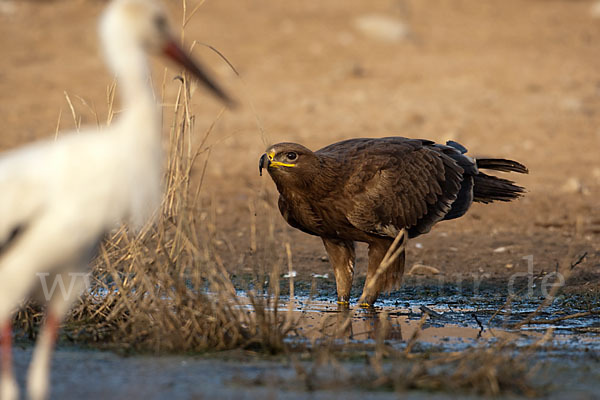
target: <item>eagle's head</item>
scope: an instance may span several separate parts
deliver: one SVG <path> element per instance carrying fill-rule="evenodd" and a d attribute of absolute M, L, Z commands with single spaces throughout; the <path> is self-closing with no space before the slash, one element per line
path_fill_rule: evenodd
<path fill-rule="evenodd" d="M 309 149 L 299 144 L 285 142 L 270 146 L 265 153 L 261 157 L 259 163 L 259 172 L 262 177 L 262 169 L 266 168 L 268 172 L 277 185 L 286 187 L 295 186 L 307 186 L 320 169 L 320 161 L 316 154 Z"/>

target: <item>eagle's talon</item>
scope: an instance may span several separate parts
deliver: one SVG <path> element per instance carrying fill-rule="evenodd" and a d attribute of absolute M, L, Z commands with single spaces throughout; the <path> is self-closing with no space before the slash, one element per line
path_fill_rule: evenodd
<path fill-rule="evenodd" d="M 370 309 L 374 308 L 373 304 L 367 303 L 368 302 L 366 302 L 360 303 L 359 307 L 366 309 Z"/>
<path fill-rule="evenodd" d="M 349 301 L 339 301 L 338 299 L 337 303 L 338 309 L 345 310 L 349 309 L 350 308 L 350 304 Z"/>

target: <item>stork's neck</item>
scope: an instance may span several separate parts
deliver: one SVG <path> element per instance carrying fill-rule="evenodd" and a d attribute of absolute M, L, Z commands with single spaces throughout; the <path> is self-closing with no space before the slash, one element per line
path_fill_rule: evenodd
<path fill-rule="evenodd" d="M 127 50 L 127 43 L 120 43 L 115 57 L 109 58 L 111 68 L 117 77 L 117 85 L 120 95 L 120 106 L 122 112 L 117 123 L 123 128 L 115 130 L 118 134 L 132 139 L 131 143 L 145 144 L 160 145 L 160 136 L 161 126 L 159 109 L 152 89 L 149 65 L 147 58 L 143 50 L 138 46 L 132 46 Z"/>
<path fill-rule="evenodd" d="M 143 62 L 135 68 L 125 71 L 121 71 L 117 76 L 117 83 L 120 93 L 122 113 L 121 117 L 124 122 L 133 124 L 133 129 L 129 129 L 128 134 L 149 136 L 156 135 L 160 129 L 159 109 L 151 86 L 151 79 L 147 63 Z"/>
<path fill-rule="evenodd" d="M 157 107 L 153 91 L 151 87 L 151 77 L 147 63 L 145 62 L 127 71 L 121 71 L 117 73 L 117 80 L 121 98 L 121 107 L 126 111 L 138 107 L 144 107 L 156 111 Z"/>
<path fill-rule="evenodd" d="M 114 130 L 122 135 L 131 137 L 137 140 L 146 141 L 150 140 L 159 141 L 156 137 L 160 134 L 160 116 L 151 85 L 149 62 L 143 43 L 128 28 L 128 23 L 120 9 L 115 8 L 119 3 L 113 2 L 108 8 L 101 21 L 100 31 L 105 58 L 109 68 L 117 79 L 117 85 L 120 95 L 122 113 L 117 123 L 126 126 L 126 128 Z"/>

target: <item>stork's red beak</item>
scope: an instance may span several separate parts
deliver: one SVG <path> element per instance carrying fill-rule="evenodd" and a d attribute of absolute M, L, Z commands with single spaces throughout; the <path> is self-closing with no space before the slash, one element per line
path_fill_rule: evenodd
<path fill-rule="evenodd" d="M 163 51 L 165 55 L 182 66 L 183 67 L 197 78 L 230 108 L 234 108 L 236 106 L 236 102 L 211 78 L 204 68 L 200 66 L 197 62 L 195 62 L 186 54 L 176 42 L 171 39 L 168 39 Z"/>

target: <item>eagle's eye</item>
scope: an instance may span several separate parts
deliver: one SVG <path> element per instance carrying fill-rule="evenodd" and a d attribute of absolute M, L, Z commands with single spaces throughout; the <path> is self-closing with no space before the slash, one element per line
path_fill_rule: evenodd
<path fill-rule="evenodd" d="M 286 155 L 287 159 L 291 161 L 296 160 L 298 156 L 297 153 L 293 152 L 288 152 Z"/>

